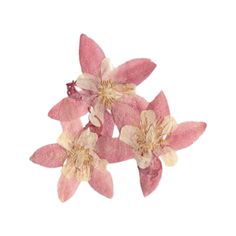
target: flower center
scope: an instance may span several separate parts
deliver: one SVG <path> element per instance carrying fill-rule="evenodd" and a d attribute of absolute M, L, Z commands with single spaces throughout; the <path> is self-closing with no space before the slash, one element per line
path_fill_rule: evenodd
<path fill-rule="evenodd" d="M 91 176 L 91 168 L 93 164 L 93 157 L 90 155 L 89 150 L 79 145 L 73 146 L 69 152 L 68 150 L 68 158 L 62 170 L 63 174 L 69 178 L 73 176 L 77 178 L 80 181 L 84 180 L 85 181 L 89 181 Z"/>
<path fill-rule="evenodd" d="M 135 89 L 135 85 L 131 84 L 117 84 L 114 82 L 110 80 L 102 80 L 98 88 L 98 95 L 106 108 L 111 108 L 112 104 L 118 99 L 122 97 L 124 95 L 130 95 L 134 93 Z"/>
<path fill-rule="evenodd" d="M 156 151 L 154 152 L 160 153 L 163 149 L 165 146 L 165 142 L 166 138 L 176 126 L 176 124 L 175 120 L 171 117 L 167 117 L 163 120 L 157 120 L 153 123 L 146 125 L 148 124 L 140 124 L 141 128 L 140 127 L 140 132 L 137 137 L 138 148 L 138 152 L 142 155 L 151 151 Z"/>

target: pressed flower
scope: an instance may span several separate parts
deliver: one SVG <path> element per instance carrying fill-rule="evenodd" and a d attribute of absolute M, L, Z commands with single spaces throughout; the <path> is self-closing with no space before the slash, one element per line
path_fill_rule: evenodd
<path fill-rule="evenodd" d="M 120 139 L 124 142 L 131 146 L 135 154 L 135 158 L 140 172 L 140 180 L 142 189 L 145 196 L 151 193 L 156 187 L 161 177 L 162 166 L 159 160 L 159 156 L 167 166 L 173 166 L 177 160 L 177 156 L 175 151 L 188 146 L 198 139 L 205 129 L 207 125 L 203 122 L 188 122 L 177 124 L 174 118 L 170 116 L 169 108 L 164 93 L 162 92 L 142 111 L 138 111 L 138 109 L 134 112 L 130 114 L 133 118 L 129 125 L 124 119 L 124 125 L 120 133 Z M 123 111 L 123 107 L 120 107 L 117 111 L 119 115 Z"/>
<path fill-rule="evenodd" d="M 80 42 L 80 62 L 83 74 L 79 76 L 76 82 L 77 86 L 82 89 L 85 93 L 80 99 L 85 100 L 92 106 L 89 118 L 92 124 L 98 127 L 104 122 L 104 113 L 108 110 L 110 111 L 116 102 L 122 98 L 135 95 L 135 87 L 145 79 L 147 78 L 149 74 L 153 71 L 156 65 L 148 59 L 135 59 L 127 62 L 116 68 L 112 67 L 110 60 L 106 58 L 101 48 L 91 39 L 85 35 L 81 35 Z"/>
<path fill-rule="evenodd" d="M 132 151 L 129 146 L 122 142 L 118 139 L 114 139 L 110 137 L 102 136 L 98 137 L 96 133 L 91 132 L 90 129 L 82 129 L 82 127 L 79 119 L 68 122 L 62 122 L 63 132 L 58 139 L 58 143 L 47 145 L 39 149 L 32 155 L 31 160 L 36 163 L 46 167 L 58 167 L 62 166 L 62 172 L 58 184 L 58 194 L 61 201 L 66 201 L 74 194 L 81 181 L 88 181 L 92 188 L 101 194 L 109 198 L 111 198 L 113 194 L 113 189 L 112 178 L 110 174 L 106 169 L 106 166 L 108 162 L 112 163 L 126 160 L 131 158 L 133 155 Z M 108 148 L 107 149 L 104 145 L 112 148 L 112 154 Z"/>

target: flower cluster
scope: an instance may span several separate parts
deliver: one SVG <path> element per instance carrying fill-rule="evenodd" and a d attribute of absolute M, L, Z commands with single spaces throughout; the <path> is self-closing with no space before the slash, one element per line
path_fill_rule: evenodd
<path fill-rule="evenodd" d="M 173 166 L 177 160 L 176 151 L 192 144 L 204 131 L 207 123 L 201 122 L 187 122 L 179 123 L 171 116 L 165 94 L 161 92 L 149 103 L 135 93 L 135 88 L 150 75 L 156 66 L 151 60 L 143 58 L 130 60 L 115 68 L 95 41 L 85 35 L 81 35 L 80 39 L 79 56 L 82 72 L 76 81 L 67 84 L 67 97 L 63 99 L 50 110 L 48 116 L 61 122 L 62 132 L 56 143 L 43 146 L 30 157 L 33 162 L 46 167 L 62 167 L 61 174 L 58 184 L 58 194 L 61 201 L 66 201 L 74 194 L 81 181 L 87 181 L 94 190 L 109 198 L 113 197 L 113 184 L 111 175 L 106 168 L 107 164 L 119 162 L 135 158 L 139 173 L 142 192 L 146 196 L 153 192 L 160 180 L 162 173 L 162 162 L 169 166 Z M 80 118 L 89 112 L 89 123 L 83 127 Z M 115 124 L 119 131 L 119 138 L 113 138 L 113 132 Z"/>

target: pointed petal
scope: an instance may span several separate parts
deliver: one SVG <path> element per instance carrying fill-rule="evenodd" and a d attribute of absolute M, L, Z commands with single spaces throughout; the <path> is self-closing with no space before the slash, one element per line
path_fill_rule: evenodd
<path fill-rule="evenodd" d="M 93 76 L 89 74 L 83 73 L 85 74 L 80 75 L 76 81 L 76 85 L 80 88 L 82 89 L 91 91 L 96 92 L 98 91 L 98 80 Z"/>
<path fill-rule="evenodd" d="M 128 61 L 117 68 L 116 69 L 111 78 L 115 81 L 119 83 L 132 83 L 137 85 L 139 84 L 149 76 L 155 68 L 156 66 L 157 65 L 150 60 L 148 59 L 134 59 L 129 61 Z"/>
<path fill-rule="evenodd" d="M 202 122 L 186 122 L 179 124 L 177 127 L 170 135 L 167 139 L 166 141 L 168 146 L 169 146 L 175 150 L 178 150 L 187 147 L 197 140 L 200 136 L 205 131 L 206 127 L 206 123 Z"/>
<path fill-rule="evenodd" d="M 89 182 L 89 183 L 94 190 L 103 195 L 109 198 L 112 198 L 113 194 L 113 183 L 111 175 L 108 171 L 100 171 L 95 168 L 94 167 L 92 174 L 91 179 Z"/>
<path fill-rule="evenodd" d="M 50 144 L 40 148 L 31 156 L 30 160 L 35 163 L 43 166 L 51 168 L 58 167 L 62 166 L 67 157 L 67 154 L 65 149 L 59 145 L 57 144 Z"/>
<path fill-rule="evenodd" d="M 135 108 L 129 105 L 125 104 L 121 102 L 116 102 L 112 107 L 111 111 L 113 116 L 114 121 L 120 131 L 123 126 L 128 125 L 138 126 L 140 121 L 140 112 Z"/>
<path fill-rule="evenodd" d="M 88 106 L 85 102 L 73 99 L 68 97 L 63 99 L 58 103 L 49 111 L 48 116 L 53 119 L 61 121 L 69 121 L 77 118 L 87 113 L 88 111 Z"/>
<path fill-rule="evenodd" d="M 80 118 L 76 118 L 76 119 L 69 121 L 65 122 L 67 121 L 61 122 L 61 123 L 64 134 L 65 133 L 72 139 L 78 136 L 83 127 L 82 128 L 82 124 Z"/>
<path fill-rule="evenodd" d="M 80 38 L 80 44 L 79 53 L 81 68 L 84 73 L 88 73 L 96 76 L 99 75 L 100 71 L 101 64 L 105 56 L 102 50 L 95 41 L 83 34 L 82 34 Z"/>
<path fill-rule="evenodd" d="M 156 116 L 154 111 L 152 110 L 145 110 L 141 112 L 141 117 L 140 115 L 142 125 L 146 127 L 149 127 L 156 122 Z"/>
<path fill-rule="evenodd" d="M 75 178 L 66 178 L 62 173 L 61 175 L 58 184 L 58 196 L 61 201 L 64 202 L 66 201 L 73 196 L 78 187 L 80 182 Z"/>
<path fill-rule="evenodd" d="M 148 106 L 147 109 L 154 110 L 158 119 L 162 119 L 170 114 L 169 108 L 167 100 L 163 91 L 162 90 Z"/>
<path fill-rule="evenodd" d="M 105 159 L 110 163 L 114 163 L 124 161 L 130 159 L 134 156 L 134 154 L 132 150 L 128 145 L 121 141 L 117 138 L 113 138 L 104 136 L 103 137 L 99 137 L 96 146 L 96 151 L 99 156 L 103 159 Z"/>
<path fill-rule="evenodd" d="M 161 154 L 161 159 L 164 161 L 165 165 L 171 167 L 169 166 L 174 166 L 176 163 L 178 159 L 177 155 L 175 151 L 171 149 L 172 150 L 170 150 L 166 153 L 162 155 Z"/>
<path fill-rule="evenodd" d="M 143 194 L 145 197 L 147 196 L 155 190 L 158 185 L 161 178 L 162 172 L 162 165 L 158 157 L 154 157 L 152 161 L 150 166 L 145 169 L 143 169 L 139 168 L 140 182 Z"/>

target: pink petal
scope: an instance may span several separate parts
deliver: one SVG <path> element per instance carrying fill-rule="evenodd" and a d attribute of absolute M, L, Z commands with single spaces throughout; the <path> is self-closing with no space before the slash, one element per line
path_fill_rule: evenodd
<path fill-rule="evenodd" d="M 80 132 L 82 129 L 83 128 L 80 118 L 76 118 L 76 119 L 69 121 L 66 122 L 66 121 L 61 122 L 62 128 L 64 133 L 69 134 L 69 137 L 73 138 L 74 137 L 78 137 Z"/>
<path fill-rule="evenodd" d="M 58 184 L 58 195 L 59 199 L 63 202 L 67 201 L 70 197 L 71 198 L 77 189 L 79 185 L 80 182 L 75 178 L 69 178 L 71 179 L 66 178 L 62 173 L 61 175 Z"/>
<path fill-rule="evenodd" d="M 147 109 L 154 110 L 154 111 L 159 119 L 161 119 L 169 115 L 170 115 L 169 107 L 168 104 L 167 100 L 163 91 L 162 90 L 148 106 Z"/>
<path fill-rule="evenodd" d="M 119 83 L 132 83 L 137 85 L 139 84 L 148 77 L 155 68 L 156 66 L 157 65 L 150 60 L 148 59 L 134 59 L 129 61 L 119 66 L 113 74 L 111 78 Z"/>
<path fill-rule="evenodd" d="M 53 119 L 63 121 L 69 121 L 77 118 L 87 113 L 88 111 L 88 106 L 85 102 L 81 101 L 71 98 L 68 97 L 63 99 L 58 103 L 49 111 L 48 116 Z"/>
<path fill-rule="evenodd" d="M 152 161 L 150 166 L 144 169 L 139 168 L 140 182 L 143 194 L 145 197 L 147 196 L 155 190 L 158 185 L 161 178 L 162 172 L 162 166 L 161 162 L 158 157 L 154 157 Z"/>
<path fill-rule="evenodd" d="M 200 136 L 205 130 L 207 125 L 203 122 L 186 122 L 179 124 L 177 127 L 170 135 L 167 139 L 168 146 L 169 146 L 174 149 L 177 150 L 184 148 L 190 145 L 197 140 Z"/>
<path fill-rule="evenodd" d="M 141 111 L 145 110 L 149 104 L 148 103 L 144 98 L 137 95 L 133 95 L 131 96 L 123 96 L 120 100 L 119 98 L 119 102 L 125 103 L 126 104 L 130 106 L 136 108 L 134 109 L 138 109 L 138 112 L 139 110 L 141 114 Z"/>
<path fill-rule="evenodd" d="M 80 42 L 79 55 L 81 67 L 83 73 L 88 73 L 96 76 L 99 75 L 102 61 L 105 57 L 105 56 L 102 50 L 97 44 L 95 41 L 83 34 L 82 34 L 80 38 Z"/>
<path fill-rule="evenodd" d="M 112 198 L 113 194 L 113 183 L 111 175 L 108 171 L 100 171 L 94 168 L 92 174 L 91 179 L 89 182 L 89 183 L 94 190 L 103 195 L 109 198 Z"/>
<path fill-rule="evenodd" d="M 121 141 L 117 138 L 113 138 L 104 136 L 100 137 L 99 138 L 96 145 L 96 150 L 97 154 L 103 159 L 105 159 L 110 163 L 114 163 L 124 161 L 130 159 L 135 155 L 130 147 L 130 146 L 125 143 Z"/>
<path fill-rule="evenodd" d="M 113 118 L 111 114 L 109 112 L 105 111 L 104 116 L 104 121 L 102 127 L 97 127 L 91 124 L 90 124 L 89 128 L 90 126 L 91 131 L 97 133 L 99 135 L 112 137 L 114 128 L 114 123 Z"/>
<path fill-rule="evenodd" d="M 62 166 L 67 157 L 67 153 L 65 149 L 59 145 L 57 144 L 50 144 L 40 148 L 31 156 L 30 160 L 35 163 L 43 166 L 52 168 L 54 167 L 58 167 Z"/>
<path fill-rule="evenodd" d="M 121 130 L 122 127 L 126 125 L 137 125 L 138 127 L 140 120 L 140 113 L 138 109 L 127 104 L 125 104 L 121 102 L 116 102 L 113 106 L 111 110 L 115 124 L 116 124 L 119 130 Z"/>

